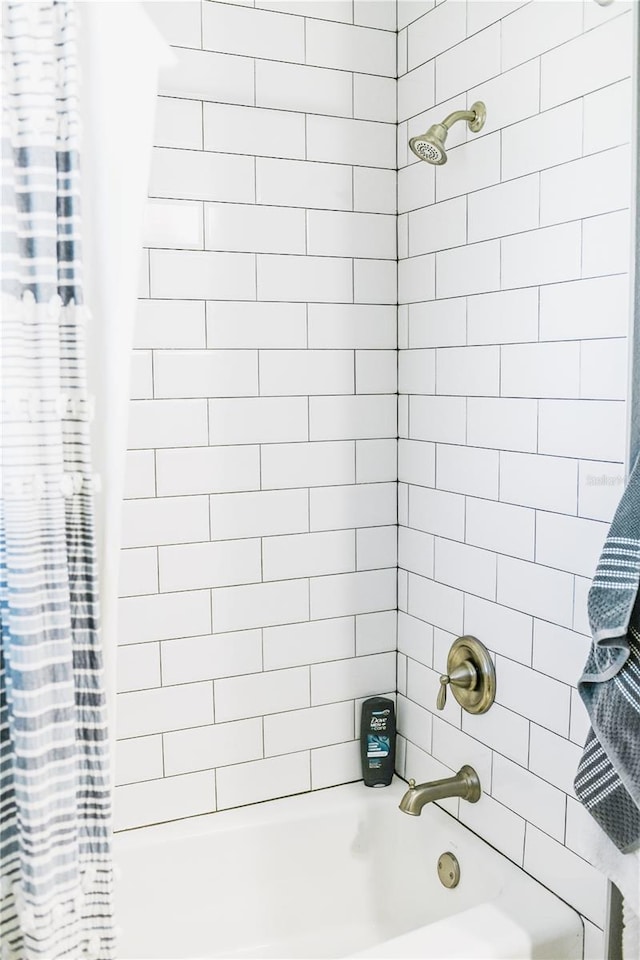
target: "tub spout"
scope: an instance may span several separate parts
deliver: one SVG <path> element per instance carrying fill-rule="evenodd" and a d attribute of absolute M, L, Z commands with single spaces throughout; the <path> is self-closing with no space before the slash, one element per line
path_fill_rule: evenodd
<path fill-rule="evenodd" d="M 402 812 L 415 816 L 419 816 L 424 806 L 428 803 L 450 797 L 459 797 L 473 803 L 477 802 L 481 795 L 481 785 L 476 771 L 470 765 L 463 765 L 456 775 L 452 777 L 416 785 L 414 780 L 409 780 L 409 788 L 402 798 L 399 807 Z"/>

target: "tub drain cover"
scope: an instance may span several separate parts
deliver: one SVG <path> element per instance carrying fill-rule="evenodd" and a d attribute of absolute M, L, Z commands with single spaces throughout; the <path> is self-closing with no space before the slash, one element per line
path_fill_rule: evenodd
<path fill-rule="evenodd" d="M 458 860 L 453 853 L 446 851 L 439 857 L 437 865 L 437 870 L 440 881 L 446 888 L 454 888 L 458 885 L 460 878 L 460 868 Z"/>

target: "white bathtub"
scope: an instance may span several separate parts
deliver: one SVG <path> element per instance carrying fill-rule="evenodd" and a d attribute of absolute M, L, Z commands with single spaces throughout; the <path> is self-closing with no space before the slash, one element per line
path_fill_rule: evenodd
<path fill-rule="evenodd" d="M 554 960 L 578 960 L 582 957 L 583 925 L 574 911 L 439 808 L 427 805 L 419 818 L 405 815 L 396 808 L 406 785 L 397 781 L 387 789 L 369 789 L 358 783 L 197 818 L 130 831 L 116 836 L 116 861 L 122 872 L 116 888 L 117 921 L 121 925 L 120 958 L 179 958 L 252 957 L 303 958 L 359 956 L 441 958 L 532 958 Z M 435 868 L 440 853 L 451 850 L 460 862 L 461 880 L 454 890 L 440 885 Z"/>

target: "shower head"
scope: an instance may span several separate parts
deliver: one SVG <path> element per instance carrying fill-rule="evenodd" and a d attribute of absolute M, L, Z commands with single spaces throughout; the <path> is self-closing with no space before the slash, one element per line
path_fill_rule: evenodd
<path fill-rule="evenodd" d="M 409 145 L 414 154 L 420 159 L 434 165 L 441 165 L 447 162 L 445 143 L 450 127 L 459 120 L 465 120 L 471 132 L 479 132 L 484 125 L 486 117 L 486 108 L 483 102 L 478 101 L 472 105 L 469 111 L 456 111 L 445 118 L 444 122 L 434 124 L 425 133 L 410 139 Z"/>

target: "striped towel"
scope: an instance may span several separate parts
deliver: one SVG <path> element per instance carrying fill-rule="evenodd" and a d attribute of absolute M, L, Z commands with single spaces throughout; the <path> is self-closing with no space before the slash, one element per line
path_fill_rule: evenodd
<path fill-rule="evenodd" d="M 635 850 L 640 842 L 640 458 L 638 457 L 608 533 L 589 594 L 588 609 L 593 642 L 578 689 L 592 721 L 574 784 L 576 795 L 618 849 L 625 853 Z"/>

